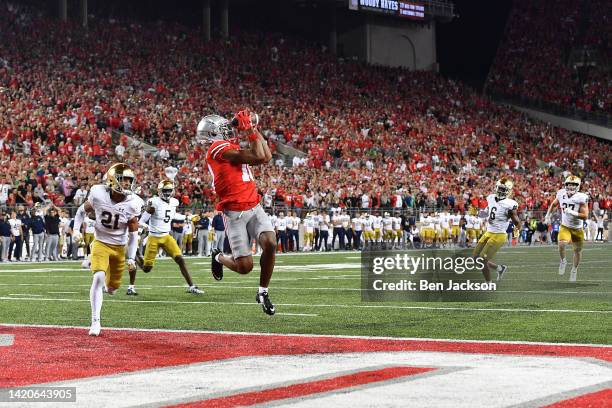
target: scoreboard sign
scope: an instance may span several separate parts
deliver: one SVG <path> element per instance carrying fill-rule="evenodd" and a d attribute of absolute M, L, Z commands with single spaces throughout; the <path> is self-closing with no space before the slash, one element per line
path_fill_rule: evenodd
<path fill-rule="evenodd" d="M 421 20 L 425 19 L 425 5 L 418 3 L 405 1 L 383 0 L 349 0 L 349 9 L 354 10 L 358 10 L 371 12 L 379 14 L 384 14 L 404 18 Z"/>

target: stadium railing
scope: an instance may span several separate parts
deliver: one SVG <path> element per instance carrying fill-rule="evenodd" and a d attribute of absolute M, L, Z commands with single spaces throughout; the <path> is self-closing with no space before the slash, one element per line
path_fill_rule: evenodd
<path fill-rule="evenodd" d="M 488 92 L 488 95 L 494 100 L 498 102 L 518 105 L 523 107 L 532 109 L 555 115 L 569 118 L 607 127 L 612 129 L 612 115 L 602 112 L 589 112 L 573 107 L 564 106 L 557 104 L 540 100 L 536 100 L 519 96 L 515 96 L 499 93 Z"/>

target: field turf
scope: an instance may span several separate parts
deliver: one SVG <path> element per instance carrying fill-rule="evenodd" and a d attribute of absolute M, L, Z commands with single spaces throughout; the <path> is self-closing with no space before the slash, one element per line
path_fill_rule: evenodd
<path fill-rule="evenodd" d="M 241 276 L 226 270 L 224 281 L 216 282 L 210 275 L 210 258 L 188 258 L 188 265 L 196 283 L 206 294 L 199 296 L 186 293 L 186 285 L 173 261 L 159 258 L 151 274 L 138 273 L 136 284 L 139 296 L 125 296 L 129 277 L 125 272 L 122 287 L 115 296 L 105 296 L 102 314 L 102 326 L 134 328 L 184 329 L 224 331 L 382 336 L 459 339 L 545 341 L 551 342 L 612 344 L 612 245 L 586 245 L 577 283 L 568 283 L 570 264 L 565 276 L 557 276 L 558 256 L 555 247 L 515 248 L 501 249 L 497 259 L 511 267 L 499 287 L 500 295 L 494 302 L 362 302 L 360 290 L 360 253 L 353 252 L 282 255 L 277 257 L 277 265 L 270 289 L 270 297 L 276 305 L 277 316 L 266 316 L 254 301 L 259 282 L 258 265 L 250 275 Z M 0 323 L 45 324 L 88 326 L 90 320 L 89 289 L 92 275 L 77 262 L 52 263 L 0 263 Z"/>

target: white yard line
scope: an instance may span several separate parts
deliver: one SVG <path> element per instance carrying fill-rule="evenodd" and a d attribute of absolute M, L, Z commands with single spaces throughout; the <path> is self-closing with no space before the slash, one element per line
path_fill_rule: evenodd
<path fill-rule="evenodd" d="M 480 308 L 458 307 L 437 307 L 415 306 L 388 305 L 360 304 L 347 305 L 343 304 L 309 304 L 287 303 L 279 303 L 275 306 L 311 308 L 336 308 L 359 309 L 378 309 L 401 310 L 426 310 L 435 311 L 488 312 L 529 313 L 561 313 L 580 314 L 584 313 L 589 314 L 612 314 L 612 310 L 591 310 L 569 309 L 538 309 L 516 308 Z M 233 302 L 211 301 L 182 301 L 160 300 L 123 300 L 106 298 L 104 302 L 125 303 L 145 303 L 168 304 L 197 304 L 228 305 L 247 306 L 251 307 L 257 303 L 251 302 Z M 0 297 L 0 300 L 9 301 L 31 300 L 43 301 L 66 302 L 85 302 L 90 303 L 89 299 L 44 298 L 32 298 Z"/>
<path fill-rule="evenodd" d="M 396 337 L 384 336 L 348 335 L 320 334 L 307 334 L 256 332 L 222 331 L 218 331 L 183 329 L 136 328 L 118 327 L 104 327 L 105 330 L 144 332 L 192 333 L 213 334 L 227 334 L 249 336 L 254 336 L 307 337 L 332 338 L 369 339 L 390 340 L 405 341 L 429 341 L 455 343 L 486 343 L 542 345 L 551 346 L 570 347 L 579 346 L 608 348 L 612 349 L 612 345 L 591 343 L 563 343 L 522 341 L 504 340 L 494 340 L 490 339 L 478 340 L 451 339 L 437 338 Z M 56 325 L 38 324 L 4 323 L 0 323 L 0 327 L 28 327 L 43 328 L 78 329 L 89 329 L 89 326 Z"/>
<path fill-rule="evenodd" d="M 497 293 L 529 293 L 552 294 L 558 295 L 565 294 L 576 294 L 591 295 L 612 294 L 610 291 L 566 291 L 526 290 L 502 290 Z M 318 287 L 317 286 L 301 287 L 292 287 L 272 286 L 273 290 L 314 291 L 318 290 L 329 291 L 333 291 L 362 292 L 361 288 Z M 54 286 L 71 288 L 76 287 L 89 288 L 91 285 L 83 284 L 53 284 L 31 283 L 16 283 L 14 284 L 0 284 L 0 286 L 13 287 L 54 287 Z M 197 285 L 204 288 L 217 289 L 246 289 L 250 290 L 257 289 L 258 286 L 233 285 L 229 284 L 224 285 L 220 284 L 209 284 L 201 283 Z M 137 285 L 137 290 L 169 289 L 178 288 L 187 288 L 187 285 Z M 72 294 L 80 292 L 46 292 L 50 294 Z M 28 294 L 28 296 L 40 296 L 36 295 Z"/>

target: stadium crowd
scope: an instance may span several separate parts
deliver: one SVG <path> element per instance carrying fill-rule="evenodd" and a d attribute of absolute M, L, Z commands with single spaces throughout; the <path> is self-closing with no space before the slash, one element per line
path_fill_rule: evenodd
<path fill-rule="evenodd" d="M 610 183 L 610 143 L 546 125 L 490 101 L 461 84 L 434 73 L 375 67 L 336 58 L 317 47 L 278 35 L 241 32 L 226 40 L 202 41 L 197 31 L 177 24 L 93 19 L 87 30 L 73 23 L 63 23 L 28 9 L 3 2 L 0 6 L 0 30 L 6 37 L 0 47 L 0 207 L 22 204 L 31 207 L 37 202 L 76 206 L 84 201 L 88 187 L 100 181 L 110 162 L 122 160 L 134 167 L 145 197 L 152 195 L 167 165 L 179 167 L 177 198 L 187 207 L 205 207 L 214 203 L 214 193 L 203 160 L 205 148 L 194 143 L 195 125 L 204 114 L 219 113 L 227 116 L 246 105 L 261 114 L 263 131 L 273 148 L 279 141 L 306 152 L 306 158 L 286 167 L 282 160 L 255 172 L 264 197 L 298 207 L 436 207 L 463 211 L 484 205 L 484 198 L 492 190 L 492 180 L 510 174 L 522 209 L 546 209 L 568 171 L 584 178 L 583 191 L 590 193 L 592 207 L 612 209 Z M 158 148 L 152 157 L 127 135 Z"/>
<path fill-rule="evenodd" d="M 604 0 L 589 1 L 573 0 L 536 1 L 518 0 L 513 2 L 512 10 L 506 26 L 506 30 L 489 75 L 487 86 L 489 92 L 522 97 L 532 100 L 542 101 L 589 111 L 612 113 L 612 83 L 609 64 L 611 51 L 609 42 L 612 37 L 612 26 L 609 3 Z"/>

